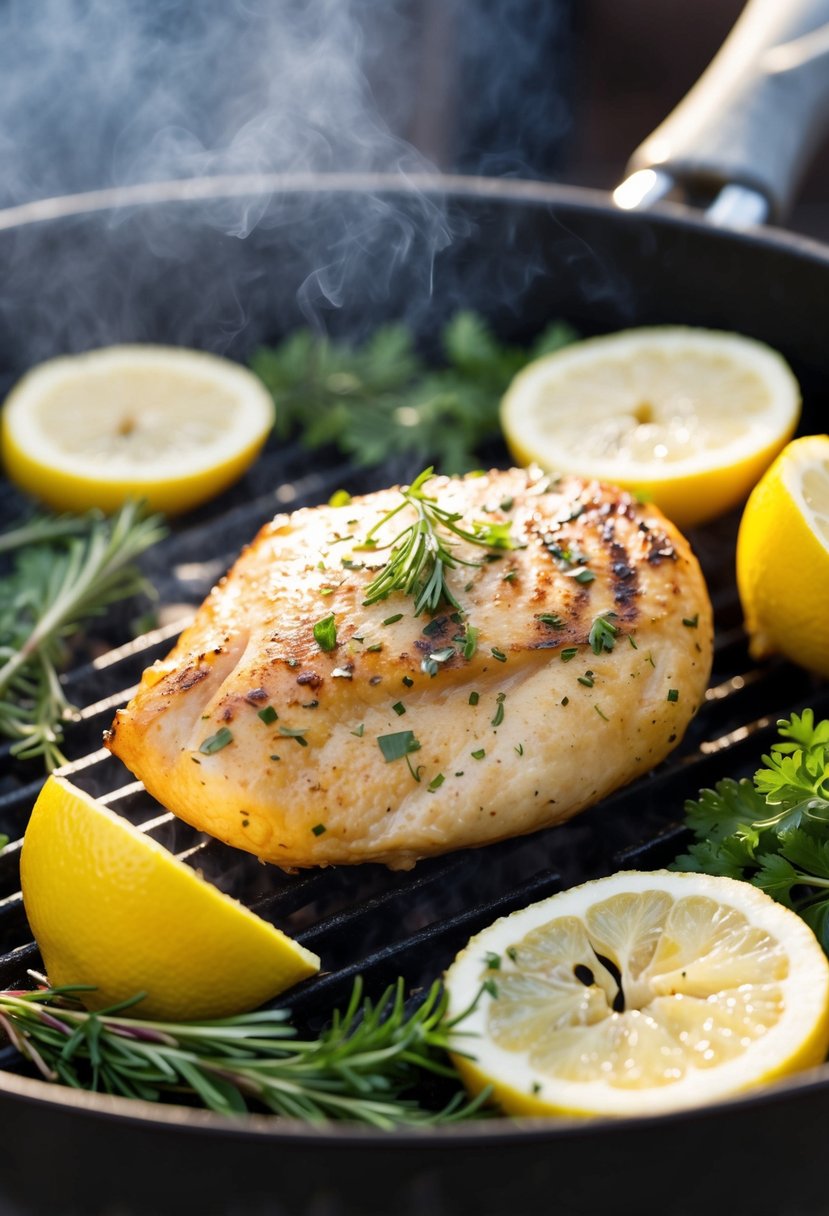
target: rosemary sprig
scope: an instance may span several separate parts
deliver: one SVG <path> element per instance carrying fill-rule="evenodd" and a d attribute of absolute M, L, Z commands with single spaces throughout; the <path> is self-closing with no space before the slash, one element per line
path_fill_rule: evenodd
<path fill-rule="evenodd" d="M 410 1093 L 424 1074 L 459 1080 L 446 1054 L 450 1032 L 461 1019 L 447 1019 L 447 997 L 436 981 L 414 1013 L 407 1009 L 402 978 L 375 1002 L 363 996 L 361 980 L 356 979 L 346 1010 L 334 1013 L 330 1026 L 316 1038 L 299 1040 L 285 1010 L 265 1010 L 217 1021 L 164 1023 L 122 1016 L 126 1003 L 96 1014 L 85 1011 L 75 996 L 80 987 L 0 992 L 0 1026 L 19 1053 L 34 1064 L 44 1078 L 78 1088 L 155 1101 L 163 1095 L 188 1096 L 211 1110 L 229 1115 L 263 1107 L 271 1112 L 317 1124 L 333 1119 L 359 1121 L 385 1130 L 403 1124 L 444 1124 L 476 1115 L 489 1093 L 468 1102 L 459 1088 L 441 1110 L 423 1108 Z"/>
<path fill-rule="evenodd" d="M 388 597 L 391 593 L 399 590 L 415 599 L 415 616 L 426 610 L 434 614 L 443 600 L 458 611 L 461 607 L 446 581 L 446 572 L 460 565 L 477 567 L 481 563 L 459 557 L 454 551 L 454 541 L 442 534 L 448 533 L 468 543 L 485 548 L 503 550 L 515 547 L 509 535 L 511 521 L 493 523 L 475 522 L 470 530 L 460 526 L 461 514 L 442 507 L 436 498 L 425 493 L 423 486 L 433 477 L 433 468 L 429 467 L 422 472 L 410 486 L 401 488 L 401 502 L 385 514 L 370 530 L 361 547 L 377 550 L 392 549 L 389 558 L 367 587 L 363 605 L 368 606 Z M 385 545 L 377 545 L 376 538 L 378 531 L 406 508 L 414 509 L 416 518 Z"/>
<path fill-rule="evenodd" d="M 0 734 L 14 741 L 10 751 L 21 758 L 43 757 L 47 770 L 65 762 L 61 750 L 63 736 L 62 723 L 73 715 L 58 675 L 65 660 L 67 639 L 89 618 L 101 614 L 108 605 L 142 591 L 145 585 L 134 560 L 165 533 L 158 516 L 142 518 L 140 504 L 129 502 L 111 520 L 93 511 L 84 516 L 39 520 L 6 533 L 0 541 L 0 550 L 14 553 L 12 571 L 0 584 Z"/>

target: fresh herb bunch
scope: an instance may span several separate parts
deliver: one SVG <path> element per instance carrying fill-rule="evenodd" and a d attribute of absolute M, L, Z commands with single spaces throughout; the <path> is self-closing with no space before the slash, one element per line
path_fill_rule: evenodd
<path fill-rule="evenodd" d="M 809 709 L 778 722 L 780 741 L 774 744 L 752 780 L 725 779 L 685 804 L 686 821 L 698 840 L 675 864 L 675 868 L 746 879 L 782 903 L 798 912 L 813 930 L 829 955 L 829 719 L 815 723 L 813 710 Z"/>
<path fill-rule="evenodd" d="M 66 660 L 68 640 L 87 619 L 101 614 L 110 604 L 138 593 L 146 587 L 134 560 L 165 533 L 158 516 L 143 517 L 140 504 L 129 502 L 111 519 L 94 512 L 74 517 L 40 518 L 0 536 L 0 553 L 10 553 L 10 570 L 0 581 L 0 735 L 13 740 L 11 753 L 22 758 L 42 757 L 48 770 L 64 762 L 61 747 L 64 721 L 73 714 L 58 675 Z"/>
<path fill-rule="evenodd" d="M 122 1016 L 126 1003 L 98 1013 L 86 1012 L 75 996 L 80 987 L 0 992 L 0 1025 L 16 1049 L 48 1079 L 78 1088 L 155 1101 L 162 1095 L 185 1096 L 217 1112 L 230 1115 L 264 1107 L 271 1112 L 317 1124 L 333 1119 L 358 1121 L 386 1130 L 402 1124 L 446 1124 L 476 1115 L 488 1093 L 468 1102 L 446 1053 L 450 1032 L 461 1019 L 447 1019 L 447 997 L 436 981 L 414 1012 L 408 1011 L 401 979 L 375 1002 L 363 997 L 361 980 L 356 979 L 346 1010 L 334 1013 L 330 1026 L 315 1039 L 299 1040 L 285 1010 L 266 1010 L 211 1022 L 163 1023 Z M 441 1110 L 428 1110 L 410 1095 L 426 1074 L 457 1082 L 457 1091 Z"/>
<path fill-rule="evenodd" d="M 455 315 L 441 332 L 446 367 L 430 368 L 416 353 L 411 332 L 403 324 L 382 327 L 361 347 L 318 337 L 307 330 L 297 331 L 275 348 L 259 350 L 250 364 L 274 396 L 277 406 L 277 431 L 283 437 L 298 435 L 306 446 L 316 448 L 330 444 L 362 465 L 372 465 L 399 455 L 438 463 L 442 472 L 459 474 L 481 465 L 480 448 L 499 433 L 498 410 L 500 399 L 515 374 L 530 360 L 555 351 L 577 339 L 577 333 L 563 321 L 553 322 L 527 350 L 499 343 L 481 317 L 466 310 Z"/>
<path fill-rule="evenodd" d="M 368 533 L 361 546 L 376 551 L 391 549 L 389 559 L 368 585 L 363 604 L 368 606 L 388 597 L 391 593 L 398 590 L 413 597 L 415 617 L 425 610 L 434 613 L 443 601 L 459 611 L 461 607 L 446 581 L 446 572 L 460 565 L 477 567 L 480 563 L 459 557 L 454 551 L 453 536 L 468 543 L 490 549 L 502 550 L 514 548 L 510 535 L 511 521 L 474 523 L 471 530 L 460 526 L 461 514 L 449 510 L 425 492 L 424 487 L 435 471 L 429 466 L 407 487 L 400 488 L 401 502 L 381 517 Z M 376 540 L 377 532 L 406 508 L 414 509 L 416 518 L 399 532 L 387 545 L 379 546 Z"/>

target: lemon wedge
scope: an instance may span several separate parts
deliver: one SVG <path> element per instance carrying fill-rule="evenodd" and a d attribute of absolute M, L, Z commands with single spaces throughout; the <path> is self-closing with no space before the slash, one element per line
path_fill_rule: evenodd
<path fill-rule="evenodd" d="M 445 975 L 451 1017 L 462 1013 L 485 984 L 472 1013 L 461 1021 L 456 1033 L 456 1064 L 473 1093 L 492 1083 L 496 1100 L 509 1114 L 623 1116 L 657 1113 L 711 1102 L 824 1060 L 829 1042 L 829 965 L 813 933 L 797 915 L 748 884 L 726 878 L 667 872 L 624 872 L 573 888 L 497 921 L 470 941 Z"/>
<path fill-rule="evenodd" d="M 82 511 L 94 507 L 113 512 L 129 497 L 146 499 L 150 508 L 171 514 L 186 511 L 214 496 L 236 481 L 259 454 L 275 419 L 273 401 L 261 381 L 249 370 L 227 359 L 189 349 L 154 346 L 117 346 L 50 360 L 31 370 L 11 391 L 2 411 L 2 455 L 9 478 L 51 507 L 60 510 Z"/>
<path fill-rule="evenodd" d="M 549 471 L 573 473 L 621 485 L 653 501 L 681 528 L 702 523 L 739 505 L 795 429 L 801 406 L 799 386 L 784 359 L 767 345 L 735 334 L 684 327 L 641 328 L 583 341 L 531 363 L 514 378 L 501 404 L 501 423 L 509 447 L 520 463 L 536 463 Z"/>
<path fill-rule="evenodd" d="M 250 1010 L 319 969 L 318 957 L 211 885 L 149 837 L 66 780 L 51 775 L 38 797 L 24 838 L 21 859 L 21 883 L 25 909 L 52 985 L 94 984 L 93 992 L 79 994 L 90 1009 L 101 1009 L 145 991 L 147 995 L 136 1007 L 140 1016 L 172 1020 L 219 1018 Z"/>
<path fill-rule="evenodd" d="M 777 652 L 825 676 L 829 676 L 829 649 L 826 638 L 826 612 L 829 601 L 829 435 L 803 436 L 786 447 L 755 488 L 742 515 L 737 544 L 737 580 L 753 657 L 761 659 Z"/>

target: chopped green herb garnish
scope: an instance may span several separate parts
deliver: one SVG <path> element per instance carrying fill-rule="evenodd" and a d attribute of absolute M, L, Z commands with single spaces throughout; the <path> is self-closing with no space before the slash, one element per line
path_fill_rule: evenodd
<path fill-rule="evenodd" d="M 594 619 L 588 637 L 588 641 L 594 654 L 599 656 L 603 651 L 612 652 L 616 639 L 619 633 L 619 628 L 612 622 L 618 617 L 614 611 L 607 611 L 597 615 Z"/>
<path fill-rule="evenodd" d="M 414 681 L 410 676 L 404 676 L 402 679 L 402 683 L 407 687 L 413 687 Z"/>
<path fill-rule="evenodd" d="M 697 628 L 699 623 L 699 614 L 697 613 L 691 618 L 683 618 L 681 623 L 685 626 L 689 628 Z"/>
<path fill-rule="evenodd" d="M 569 703 L 569 697 L 565 696 L 561 701 L 560 704 L 564 707 L 566 707 Z"/>
<path fill-rule="evenodd" d="M 485 961 L 487 969 L 492 971 L 501 969 L 501 956 L 495 952 L 487 951 L 485 955 Z"/>
<path fill-rule="evenodd" d="M 378 736 L 377 741 L 386 762 L 394 761 L 420 749 L 421 745 L 411 730 Z"/>
<path fill-rule="evenodd" d="M 454 656 L 456 652 L 454 647 L 449 646 L 437 651 L 431 653 L 421 661 L 421 670 L 425 673 L 431 676 L 435 676 L 439 670 L 439 666 Z"/>
<path fill-rule="evenodd" d="M 403 613 L 397 613 L 383 620 L 382 623 L 383 626 L 388 626 L 393 624 L 403 619 Z"/>
<path fill-rule="evenodd" d="M 563 628 L 564 623 L 558 615 L 553 613 L 541 613 L 535 615 L 535 619 L 553 629 L 559 629 Z"/>
<path fill-rule="evenodd" d="M 677 702 L 679 698 L 679 693 L 678 689 L 673 689 L 669 689 L 667 696 L 667 701 L 672 702 Z"/>
<path fill-rule="evenodd" d="M 271 754 L 268 758 L 272 761 L 280 761 L 281 757 L 279 755 L 275 754 Z"/>
<path fill-rule="evenodd" d="M 561 661 L 566 663 L 572 660 L 578 653 L 578 647 L 569 647 L 563 649 L 560 654 Z"/>
<path fill-rule="evenodd" d="M 351 495 L 344 489 L 337 489 L 331 496 L 328 501 L 328 505 L 332 507 L 338 508 L 350 505 L 352 501 Z"/>
<path fill-rule="evenodd" d="M 491 722 L 492 727 L 497 727 L 504 721 L 504 703 L 506 694 L 502 692 L 496 696 L 497 706 L 495 714 Z"/>
<path fill-rule="evenodd" d="M 481 748 L 474 751 L 470 753 L 472 758 L 479 760 L 483 759 L 485 757 L 486 753 L 485 749 Z"/>
<path fill-rule="evenodd" d="M 631 647 L 638 650 L 638 646 L 632 634 L 628 634 L 628 640 Z"/>
<path fill-rule="evenodd" d="M 647 662 L 655 669 L 655 663 L 651 652 L 647 652 L 649 653 L 645 656 Z"/>
<path fill-rule="evenodd" d="M 406 709 L 402 702 L 398 701 L 397 703 L 393 704 L 392 709 L 398 716 L 402 716 L 406 713 Z"/>
<path fill-rule="evenodd" d="M 501 650 L 497 648 L 493 647 L 491 651 L 492 656 L 499 662 L 506 662 L 507 658 L 506 654 Z"/>
<path fill-rule="evenodd" d="M 279 726 L 279 733 L 284 736 L 294 739 L 300 746 L 304 747 L 308 746 L 307 741 L 304 736 L 304 732 L 303 728 L 293 728 L 285 726 Z"/>
<path fill-rule="evenodd" d="M 523 756 L 524 750 L 523 744 L 520 743 L 514 747 L 515 752 L 520 756 Z"/>
<path fill-rule="evenodd" d="M 336 623 L 334 615 L 330 615 L 316 622 L 313 627 L 313 635 L 321 650 L 328 652 L 334 649 L 337 643 L 337 638 Z"/>
<path fill-rule="evenodd" d="M 511 497 L 505 497 L 500 504 L 500 509 L 505 512 L 507 512 L 511 510 L 514 504 L 514 499 Z"/>
<path fill-rule="evenodd" d="M 578 677 L 578 682 L 584 686 L 592 688 L 594 685 L 593 674 L 591 671 L 587 671 L 584 676 Z"/>
<path fill-rule="evenodd" d="M 426 624 L 422 630 L 423 635 L 431 637 L 442 632 L 444 628 L 446 620 L 446 616 L 440 616 L 433 619 Z"/>
<path fill-rule="evenodd" d="M 428 783 L 427 790 L 430 792 L 435 792 L 444 782 L 445 778 L 443 774 L 438 774 Z"/>
<path fill-rule="evenodd" d="M 596 576 L 595 573 L 585 568 L 574 571 L 572 577 L 580 584 L 588 584 L 595 580 Z"/>
<path fill-rule="evenodd" d="M 468 661 L 474 656 L 477 646 L 477 642 L 479 631 L 476 627 L 468 626 L 466 628 L 463 644 L 463 658 Z"/>
<path fill-rule="evenodd" d="M 371 645 L 366 648 L 366 653 L 377 653 L 383 650 L 383 643 L 376 643 Z"/>
<path fill-rule="evenodd" d="M 319 823 L 311 828 L 313 834 L 318 837 L 325 833 L 327 829 L 325 824 Z"/>
<path fill-rule="evenodd" d="M 472 706 L 476 706 L 479 702 L 479 693 L 476 691 L 471 691 L 469 695 L 468 703 Z"/>
<path fill-rule="evenodd" d="M 514 582 L 517 576 L 517 571 L 513 570 L 510 570 L 502 576 L 502 581 L 509 582 Z"/>
<path fill-rule="evenodd" d="M 484 980 L 481 986 L 493 999 L 498 999 L 498 986 L 492 978 Z"/>
<path fill-rule="evenodd" d="M 606 722 L 610 721 L 601 709 L 598 704 L 594 704 L 594 708 L 598 715 Z"/>
<path fill-rule="evenodd" d="M 257 711 L 257 716 L 266 724 L 270 724 L 278 719 L 278 714 L 271 704 Z"/>
<path fill-rule="evenodd" d="M 518 952 L 515 946 L 508 946 L 505 951 L 506 955 L 511 961 L 516 962 L 518 957 Z"/>
<path fill-rule="evenodd" d="M 204 740 L 199 747 L 199 751 L 204 754 L 209 755 L 213 754 L 221 750 L 233 741 L 233 737 L 232 732 L 226 727 L 221 727 L 217 732 Z"/>
<path fill-rule="evenodd" d="M 354 729 L 349 733 L 357 737 L 363 737 L 365 728 L 363 722 Z"/>

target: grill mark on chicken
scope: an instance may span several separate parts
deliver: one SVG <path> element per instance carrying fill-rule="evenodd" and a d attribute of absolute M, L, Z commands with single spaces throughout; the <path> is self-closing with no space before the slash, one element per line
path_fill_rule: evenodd
<path fill-rule="evenodd" d="M 661 760 L 680 738 L 705 689 L 711 654 L 711 612 L 698 566 L 683 538 L 657 513 L 618 489 L 569 477 L 551 481 L 532 471 L 516 470 L 463 480 L 434 479 L 428 489 L 466 522 L 511 519 L 515 548 L 489 563 L 480 549 L 459 543 L 456 555 L 475 564 L 448 572 L 451 589 L 465 611 L 462 617 L 447 609 L 414 617 L 412 599 L 399 593 L 367 608 L 362 599 L 383 555 L 357 552 L 360 539 L 399 499 L 394 489 L 351 501 L 347 528 L 337 508 L 304 509 L 267 524 L 207 600 L 168 658 L 149 669 L 128 709 L 121 711 L 107 743 L 166 806 L 201 829 L 285 867 L 377 861 L 405 869 L 422 857 L 523 833 L 563 820 Z M 405 730 L 416 738 L 418 783 L 403 759 L 387 762 L 377 739 Z M 620 632 L 612 651 L 594 655 L 587 641 L 596 616 L 610 612 Z M 187 762 L 229 713 L 234 739 L 222 751 Z M 334 613 L 337 643 L 324 653 L 313 637 L 314 622 Z M 467 625 L 479 631 L 474 654 L 463 654 Z M 597 782 L 588 747 L 602 750 L 601 780 Z M 330 554 L 331 536 L 354 534 L 354 555 L 345 540 Z M 257 715 L 266 701 L 280 716 L 271 725 Z M 451 646 L 453 653 L 430 665 L 422 660 Z M 700 625 L 691 632 L 680 621 L 697 613 Z M 301 728 L 306 746 L 280 733 Z M 560 618 L 561 627 L 538 620 L 541 613 Z M 247 826 L 238 823 L 238 805 L 245 805 Z M 671 703 L 666 693 L 679 685 L 680 699 Z M 577 581 L 582 562 L 591 581 Z"/>

